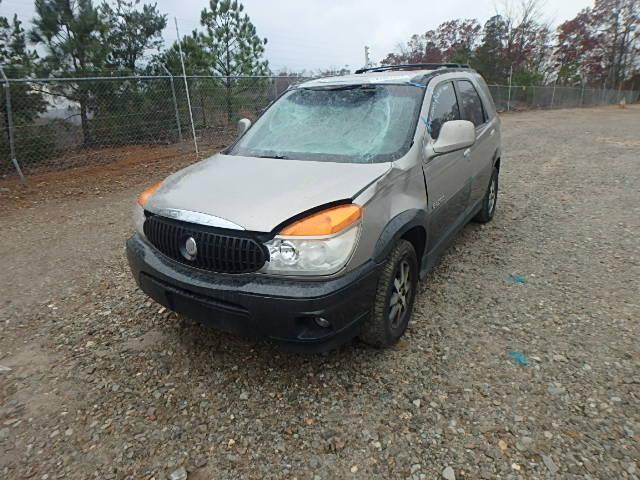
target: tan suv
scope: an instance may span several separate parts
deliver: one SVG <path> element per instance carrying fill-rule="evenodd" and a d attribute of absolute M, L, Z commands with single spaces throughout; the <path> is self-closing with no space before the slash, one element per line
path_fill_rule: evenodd
<path fill-rule="evenodd" d="M 495 214 L 501 158 L 500 124 L 489 90 L 480 75 L 463 64 L 419 64 L 362 69 L 353 75 L 312 80 L 289 89 L 252 124 L 248 119 L 240 120 L 238 140 L 226 150 L 176 173 L 141 194 L 134 215 L 138 231 L 127 243 L 128 258 L 137 283 L 149 296 L 174 311 L 226 331 L 266 337 L 291 349 L 326 350 L 357 337 L 380 348 L 394 344 L 404 334 L 410 319 L 418 280 L 425 277 L 456 233 L 471 219 L 488 223 Z"/>

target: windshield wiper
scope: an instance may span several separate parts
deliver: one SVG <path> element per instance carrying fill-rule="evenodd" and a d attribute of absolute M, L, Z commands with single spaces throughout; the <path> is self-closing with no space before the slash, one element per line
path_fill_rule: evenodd
<path fill-rule="evenodd" d="M 262 158 L 279 159 L 288 159 L 289 157 L 282 155 L 275 154 L 273 155 L 261 155 L 256 158 Z"/>

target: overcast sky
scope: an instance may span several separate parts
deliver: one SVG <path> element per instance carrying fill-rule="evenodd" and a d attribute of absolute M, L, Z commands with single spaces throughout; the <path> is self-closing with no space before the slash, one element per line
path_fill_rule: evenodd
<path fill-rule="evenodd" d="M 273 70 L 278 71 L 285 68 L 292 70 L 310 70 L 348 66 L 352 69 L 362 66 L 364 62 L 364 45 L 371 46 L 371 60 L 378 62 L 414 33 L 422 33 L 449 19 L 462 18 L 476 18 L 482 23 L 495 13 L 503 0 L 430 0 L 243 0 L 245 10 L 250 16 L 260 36 L 268 38 L 267 57 Z M 164 35 L 168 43 L 176 39 L 173 17 L 177 17 L 181 33 L 186 34 L 199 25 L 200 11 L 208 4 L 208 0 L 157 0 L 159 9 L 170 16 L 171 21 Z M 572 17 L 581 9 L 591 4 L 591 0 L 567 0 L 557 1 L 547 0 L 544 9 L 546 18 L 554 25 Z M 3 15 L 17 13 L 26 22 L 33 17 L 33 0 L 2 0 L 0 7 Z"/>

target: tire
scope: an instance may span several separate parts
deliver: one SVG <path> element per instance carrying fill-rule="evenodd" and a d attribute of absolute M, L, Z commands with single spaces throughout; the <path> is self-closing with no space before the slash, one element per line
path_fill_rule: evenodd
<path fill-rule="evenodd" d="M 394 247 L 389 255 L 383 268 L 378 283 L 377 290 L 371 314 L 363 325 L 360 338 L 363 342 L 378 348 L 388 347 L 398 342 L 406 330 L 413 308 L 418 282 L 418 265 L 416 253 L 412 244 L 405 240 L 400 240 Z M 398 287 L 396 280 L 400 283 L 400 293 L 398 293 Z M 396 315 L 392 315 L 392 310 L 396 310 Z M 401 278 L 406 278 L 402 283 Z"/>
<path fill-rule="evenodd" d="M 480 223 L 488 223 L 493 219 L 496 210 L 498 197 L 498 184 L 499 186 L 498 178 L 499 174 L 498 170 L 494 167 L 492 176 L 488 187 L 482 202 L 482 208 L 474 218 L 473 221 Z"/>

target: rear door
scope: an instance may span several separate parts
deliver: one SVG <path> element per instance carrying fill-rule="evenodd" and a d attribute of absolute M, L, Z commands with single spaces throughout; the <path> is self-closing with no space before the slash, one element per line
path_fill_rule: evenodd
<path fill-rule="evenodd" d="M 485 194 L 491 176 L 495 146 L 494 138 L 496 134 L 496 126 L 481 98 L 475 85 L 469 79 L 458 79 L 456 83 L 456 90 L 459 101 L 461 118 L 472 122 L 476 128 L 476 141 L 466 154 L 469 162 L 469 171 L 471 186 L 468 208 L 472 208 L 480 202 Z"/>
<path fill-rule="evenodd" d="M 430 214 L 429 251 L 439 246 L 444 238 L 457 226 L 467 207 L 470 193 L 469 170 L 469 162 L 465 156 L 465 150 L 460 150 L 424 159 L 423 165 L 428 195 L 428 210 Z M 442 126 L 445 122 L 460 119 L 460 110 L 453 81 L 446 80 L 435 86 L 428 112 L 427 129 L 431 141 L 437 140 Z"/>

